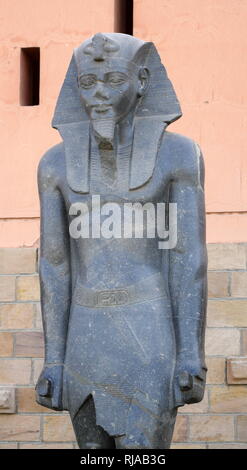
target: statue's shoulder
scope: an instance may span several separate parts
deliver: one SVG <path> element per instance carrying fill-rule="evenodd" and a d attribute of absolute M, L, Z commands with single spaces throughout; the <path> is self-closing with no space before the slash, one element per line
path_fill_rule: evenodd
<path fill-rule="evenodd" d="M 162 138 L 162 146 L 168 146 L 170 151 L 173 150 L 171 151 L 175 152 L 173 153 L 183 157 L 188 156 L 188 158 L 192 157 L 192 158 L 199 153 L 200 153 L 200 149 L 199 146 L 194 140 L 183 135 L 178 133 L 167 131 L 165 131 Z"/>
<path fill-rule="evenodd" d="M 38 168 L 38 179 L 39 185 L 45 184 L 47 186 L 53 185 L 52 186 L 56 185 L 60 175 L 63 170 L 65 166 L 65 158 L 64 147 L 63 142 L 54 146 L 47 150 L 40 160 Z"/>
<path fill-rule="evenodd" d="M 39 167 L 40 167 L 45 170 L 45 169 L 49 169 L 56 168 L 57 163 L 63 164 L 65 157 L 64 149 L 64 145 L 62 142 L 48 149 L 42 157 L 39 163 Z"/>
<path fill-rule="evenodd" d="M 192 139 L 180 134 L 168 131 L 165 131 L 162 139 L 161 146 L 162 152 L 165 159 L 168 159 L 172 173 L 176 176 L 186 176 L 193 179 L 198 179 L 198 173 L 204 173 L 204 167 L 202 154 L 199 145 Z"/>

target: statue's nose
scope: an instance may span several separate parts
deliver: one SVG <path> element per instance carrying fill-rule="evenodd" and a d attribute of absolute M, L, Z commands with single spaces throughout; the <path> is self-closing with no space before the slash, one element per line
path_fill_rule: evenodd
<path fill-rule="evenodd" d="M 98 98 L 105 99 L 109 99 L 109 95 L 108 91 L 105 86 L 102 82 L 98 82 L 97 85 L 96 91 L 94 96 Z"/>

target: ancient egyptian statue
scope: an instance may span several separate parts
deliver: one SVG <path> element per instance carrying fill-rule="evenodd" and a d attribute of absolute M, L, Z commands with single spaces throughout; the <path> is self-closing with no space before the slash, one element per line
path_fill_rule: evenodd
<path fill-rule="evenodd" d="M 80 448 L 169 448 L 178 407 L 203 400 L 206 370 L 204 355 L 205 313 L 207 299 L 204 190 L 204 167 L 200 149 L 192 140 L 166 130 L 167 126 L 181 116 L 181 110 L 173 88 L 153 43 L 143 41 L 131 36 L 117 33 L 100 33 L 87 40 L 74 51 L 57 103 L 52 125 L 59 131 L 63 142 L 48 150 L 41 160 L 38 175 L 41 209 L 40 275 L 42 311 L 45 341 L 45 364 L 36 386 L 37 402 L 51 409 L 69 411 Z M 156 231 L 154 217 L 158 219 L 158 208 L 163 217 L 163 230 Z"/>

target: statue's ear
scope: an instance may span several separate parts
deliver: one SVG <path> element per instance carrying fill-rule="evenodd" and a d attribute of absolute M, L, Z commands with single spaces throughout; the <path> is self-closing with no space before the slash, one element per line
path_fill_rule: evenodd
<path fill-rule="evenodd" d="M 143 96 L 147 89 L 149 84 L 149 80 L 150 74 L 149 69 L 146 67 L 140 67 L 138 75 L 139 80 L 138 93 L 139 96 Z"/>

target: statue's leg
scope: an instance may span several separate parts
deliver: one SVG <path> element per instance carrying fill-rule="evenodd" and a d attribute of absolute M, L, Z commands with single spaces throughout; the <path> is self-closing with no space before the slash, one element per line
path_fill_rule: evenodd
<path fill-rule="evenodd" d="M 113 437 L 109 436 L 107 432 L 100 426 L 96 424 L 96 416 L 94 402 L 91 395 L 83 404 L 76 414 L 72 420 L 73 425 L 77 441 L 80 449 L 91 449 L 95 448 L 102 449 L 106 449 L 115 448 L 115 441 Z"/>
<path fill-rule="evenodd" d="M 134 426 L 123 436 L 115 437 L 116 449 L 169 449 L 173 434 L 177 413 L 177 409 L 174 408 L 166 413 L 165 418 L 162 423 L 155 419 L 143 415 L 143 419 L 139 419 L 138 421 L 133 420 Z"/>

